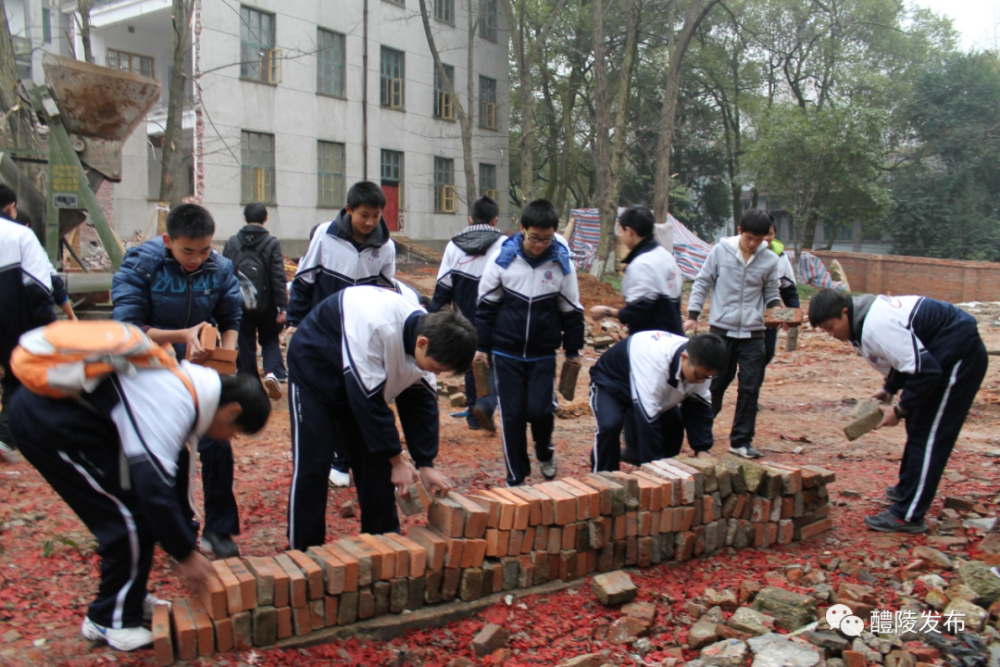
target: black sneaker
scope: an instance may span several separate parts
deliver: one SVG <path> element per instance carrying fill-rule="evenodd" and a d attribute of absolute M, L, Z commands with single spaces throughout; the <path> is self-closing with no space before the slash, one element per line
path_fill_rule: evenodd
<path fill-rule="evenodd" d="M 904 496 L 900 494 L 896 486 L 891 486 L 886 488 L 885 493 L 887 499 L 893 502 L 900 502 L 904 500 Z"/>
<path fill-rule="evenodd" d="M 467 425 L 470 430 L 480 430 L 481 426 L 478 418 L 470 413 L 467 417 Z"/>
<path fill-rule="evenodd" d="M 210 530 L 204 529 L 199 544 L 202 550 L 212 554 L 218 559 L 226 559 L 240 556 L 240 551 L 238 546 L 233 542 L 229 536 L 225 536 L 219 535 Z"/>
<path fill-rule="evenodd" d="M 626 448 L 620 455 L 620 461 L 631 465 L 638 466 L 640 465 L 640 461 L 638 456 Z"/>
<path fill-rule="evenodd" d="M 751 445 L 747 445 L 742 447 L 731 447 L 729 452 L 748 459 L 758 459 L 762 457 L 762 453 L 757 450 Z"/>
<path fill-rule="evenodd" d="M 865 517 L 864 522 L 867 527 L 873 530 L 884 532 L 925 533 L 930 529 L 922 518 L 919 522 L 909 522 L 898 518 L 889 510 L 887 510 L 875 515 Z"/>

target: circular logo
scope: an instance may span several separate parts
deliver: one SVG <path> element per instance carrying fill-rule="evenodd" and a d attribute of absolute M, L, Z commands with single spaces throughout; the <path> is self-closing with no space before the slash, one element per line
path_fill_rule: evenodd
<path fill-rule="evenodd" d="M 846 635 L 852 637 L 857 637 L 861 635 L 864 630 L 864 621 L 856 615 L 851 615 L 841 619 L 840 630 Z"/>
<path fill-rule="evenodd" d="M 826 613 L 826 620 L 832 629 L 839 629 L 844 618 L 854 615 L 852 611 L 847 605 L 841 604 L 835 604 L 828 609 Z"/>

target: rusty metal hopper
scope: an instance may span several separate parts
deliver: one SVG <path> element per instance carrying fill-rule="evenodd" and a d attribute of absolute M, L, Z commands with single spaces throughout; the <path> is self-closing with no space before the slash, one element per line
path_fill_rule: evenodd
<path fill-rule="evenodd" d="M 55 99 L 61 119 L 83 164 L 96 170 L 109 180 L 120 182 L 122 175 L 121 146 L 160 97 L 161 85 L 153 79 L 72 59 L 46 54 L 43 64 L 48 85 Z"/>

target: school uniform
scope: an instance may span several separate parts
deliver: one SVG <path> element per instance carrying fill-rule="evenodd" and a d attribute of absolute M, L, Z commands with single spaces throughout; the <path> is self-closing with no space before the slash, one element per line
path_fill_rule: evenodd
<path fill-rule="evenodd" d="M 32 230 L 23 225 L 0 216 L 0 312 L 4 313 L 0 319 L 0 365 L 7 369 L 12 351 L 17 346 L 20 336 L 27 331 L 50 323 L 55 320 L 52 279 L 53 268 L 43 248 Z M 8 369 L 0 380 L 0 389 L 2 393 L 2 409 L 0 413 L 0 443 L 10 446 L 15 444 L 8 425 L 11 412 L 10 405 L 21 384 Z"/>
<path fill-rule="evenodd" d="M 318 225 L 313 231 L 307 252 L 299 261 L 297 272 L 292 282 L 286 319 L 289 326 L 298 327 L 315 307 L 345 288 L 357 285 L 380 285 L 395 289 L 395 246 L 389 235 L 389 229 L 383 218 L 362 244 L 354 241 L 350 215 L 345 208 L 341 210 L 335 220 Z M 332 467 L 345 474 L 348 469 L 346 453 L 337 451 L 331 461 Z"/>
<path fill-rule="evenodd" d="M 429 312 L 437 312 L 452 303 L 470 323 L 475 321 L 479 285 L 489 259 L 490 251 L 504 235 L 490 224 L 473 224 L 451 239 L 444 251 Z M 495 393 L 478 398 L 474 372 L 471 368 L 465 375 L 465 388 L 467 415 L 470 426 L 478 425 L 478 421 L 471 413 L 478 401 L 486 414 L 492 415 L 496 407 Z"/>
<path fill-rule="evenodd" d="M 683 328 L 680 307 L 682 288 L 682 277 L 673 255 L 661 246 L 651 235 L 643 240 L 631 250 L 624 260 L 626 267 L 621 281 L 622 293 L 627 306 L 619 310 L 618 320 L 629 327 L 630 334 L 651 330 L 682 334 Z"/>
<path fill-rule="evenodd" d="M 850 298 L 851 341 L 870 365 L 886 378 L 884 390 L 891 394 L 901 391 L 898 407 L 905 416 L 906 441 L 896 491 L 903 498 L 891 506 L 891 513 L 897 518 L 909 522 L 920 522 L 930 507 L 954 445 L 987 369 L 988 357 L 973 316 L 948 303 L 920 296 L 895 297 L 864 295 Z"/>
<path fill-rule="evenodd" d="M 288 348 L 293 475 L 289 499 L 289 544 L 299 550 L 325 543 L 327 474 L 335 450 L 347 453 L 361 508 L 361 532 L 376 534 L 400 531 L 389 459 L 403 451 L 394 413 L 387 404 L 394 400 L 410 454 L 417 468 L 432 466 L 438 450 L 439 418 L 434 375 L 417 367 L 414 355 L 418 329 L 426 311 L 394 291 L 366 285 L 345 289 L 321 303 L 301 323 Z"/>
<path fill-rule="evenodd" d="M 800 302 L 797 290 L 797 283 L 790 260 L 787 254 L 782 251 L 778 255 L 778 263 L 777 267 L 779 283 L 779 292 L 781 300 L 785 307 L 792 308 L 800 308 Z M 764 363 L 765 369 L 775 355 L 778 332 L 777 328 L 768 328 L 765 333 L 765 356 Z"/>
<path fill-rule="evenodd" d="M 99 625 L 116 629 L 138 627 L 143 621 L 143 602 L 156 542 L 177 561 L 187 558 L 195 548 L 196 529 L 190 520 L 188 482 L 190 455 L 187 446 L 208 431 L 218 407 L 222 384 L 216 371 L 181 361 L 181 369 L 191 380 L 198 403 L 180 378 L 168 370 L 142 370 L 132 376 L 112 375 L 79 401 L 72 399 L 53 399 L 22 390 L 15 396 L 10 423 L 23 456 L 36 468 L 97 538 L 101 575 L 97 594 L 86 615 Z M 127 471 L 123 476 L 123 456 Z"/>
<path fill-rule="evenodd" d="M 639 464 L 680 454 L 685 430 L 694 452 L 708 451 L 713 445 L 712 426 L 714 416 L 711 405 L 710 380 L 690 383 L 684 379 L 681 369 L 681 355 L 687 347 L 687 337 L 660 331 L 645 331 L 630 336 L 607 351 L 591 369 L 590 405 L 597 423 L 590 463 L 594 472 L 619 470 L 620 436 L 624 427 L 629 448 L 636 453 Z"/>
<path fill-rule="evenodd" d="M 530 422 L 538 462 L 552 461 L 553 451 L 551 439 L 554 425 L 556 349 L 561 345 L 567 358 L 578 357 L 583 344 L 584 324 L 576 274 L 565 239 L 558 235 L 538 259 L 529 259 L 523 252 L 524 233 L 520 233 L 503 242 L 490 257 L 480 282 L 476 321 L 479 351 L 488 353 L 496 376 L 498 407 L 500 411 L 508 486 L 520 485 L 531 472 L 527 449 L 526 427 Z"/>

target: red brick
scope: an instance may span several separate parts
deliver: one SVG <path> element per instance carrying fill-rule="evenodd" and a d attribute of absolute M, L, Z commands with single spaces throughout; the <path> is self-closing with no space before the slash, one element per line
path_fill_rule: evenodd
<path fill-rule="evenodd" d="M 462 559 L 462 555 L 465 541 L 462 539 L 449 538 L 439 533 L 438 534 L 445 542 L 444 554 L 445 552 L 444 563 L 444 567 L 459 567 Z M 434 531 L 435 529 L 432 528 L 428 530 Z"/>
<path fill-rule="evenodd" d="M 669 506 L 671 498 L 670 497 L 671 490 L 666 482 L 662 478 L 642 470 L 638 470 L 631 473 L 641 480 L 644 480 L 649 485 L 651 490 L 649 511 L 660 511 L 664 507 Z"/>
<path fill-rule="evenodd" d="M 638 557 L 637 564 L 641 567 L 647 567 L 652 564 L 654 541 L 652 537 L 640 537 L 638 540 Z"/>
<path fill-rule="evenodd" d="M 446 543 L 445 539 L 439 534 L 429 529 L 422 527 L 414 527 L 409 530 L 408 537 L 426 550 L 426 561 L 428 569 L 433 570 L 441 570 L 444 566 Z"/>
<path fill-rule="evenodd" d="M 499 522 L 497 527 L 501 530 L 511 530 L 513 527 L 516 509 L 516 505 L 513 501 L 506 497 L 489 491 L 480 491 L 477 495 L 482 498 L 493 501 L 499 504 L 500 512 Z"/>
<path fill-rule="evenodd" d="M 448 498 L 460 506 L 464 514 L 464 531 L 463 536 L 467 538 L 478 539 L 484 536 L 489 518 L 489 513 L 473 501 L 456 492 L 453 491 L 448 493 Z"/>
<path fill-rule="evenodd" d="M 533 547 L 533 551 L 543 551 L 547 548 L 548 540 L 549 526 L 543 526 L 536 526 L 535 539 Z"/>
<path fill-rule="evenodd" d="M 549 526 L 553 525 L 555 521 L 554 510 L 554 505 L 548 496 L 534 487 L 528 486 L 523 486 L 518 488 L 522 496 L 540 502 L 541 514 L 540 525 Z"/>
<path fill-rule="evenodd" d="M 625 515 L 626 519 L 625 524 L 625 537 L 636 537 L 638 534 L 638 511 L 627 511 Z"/>
<path fill-rule="evenodd" d="M 476 494 L 471 494 L 468 498 L 482 507 L 488 514 L 487 528 L 498 529 L 501 515 L 501 507 L 500 503 L 497 499 L 482 495 Z"/>
<path fill-rule="evenodd" d="M 276 564 L 283 569 L 289 578 L 288 584 L 289 596 L 289 605 L 294 608 L 304 607 L 307 602 L 307 585 L 305 576 L 295 563 L 285 554 L 279 554 L 275 559 Z"/>
<path fill-rule="evenodd" d="M 353 556 L 334 544 L 326 544 L 323 548 L 344 565 L 344 588 L 343 592 L 357 592 L 359 584 L 359 561 Z M 277 579 L 276 582 L 276 606 L 278 606 L 278 597 Z"/>
<path fill-rule="evenodd" d="M 802 483 L 804 489 L 812 489 L 822 485 L 822 474 L 812 470 L 802 467 L 800 471 L 802 475 Z"/>
<path fill-rule="evenodd" d="M 461 568 L 480 567 L 485 557 L 486 549 L 486 541 L 482 539 L 464 539 L 462 562 Z"/>
<path fill-rule="evenodd" d="M 337 624 L 338 612 L 338 607 L 339 597 L 337 596 L 326 595 L 324 599 L 324 607 L 325 623 L 326 627 L 331 627 Z"/>
<path fill-rule="evenodd" d="M 427 523 L 446 536 L 454 538 L 463 538 L 465 526 L 465 513 L 461 505 L 447 498 L 435 498 L 427 514 Z"/>
<path fill-rule="evenodd" d="M 554 509 L 554 524 L 560 526 L 564 526 L 576 520 L 577 516 L 578 505 L 576 497 L 570 494 L 561 488 L 550 483 L 545 483 L 534 486 L 534 488 L 551 498 Z"/>
<path fill-rule="evenodd" d="M 529 588 L 534 585 L 534 578 L 535 568 L 534 563 L 530 555 L 522 555 L 518 557 L 520 569 L 519 574 L 518 587 L 522 589 Z"/>
<path fill-rule="evenodd" d="M 325 588 L 325 592 L 332 595 L 338 595 L 344 591 L 344 587 L 346 576 L 346 568 L 343 563 L 323 547 L 312 546 L 307 549 L 307 554 L 323 570 L 323 578 L 326 584 Z"/>
<path fill-rule="evenodd" d="M 378 537 L 368 534 L 359 534 L 358 539 L 364 542 L 372 550 L 379 553 L 382 559 L 381 572 L 381 580 L 389 580 L 397 576 L 397 560 L 396 551 L 381 541 Z"/>
<path fill-rule="evenodd" d="M 206 580 L 200 591 L 201 600 L 210 616 L 214 621 L 228 616 L 228 609 L 227 590 L 218 576 L 210 576 Z"/>
<path fill-rule="evenodd" d="M 316 600 L 310 600 L 307 606 L 310 613 L 310 625 L 313 630 L 324 628 L 326 624 L 326 606 L 325 599 L 320 599 Z"/>
<path fill-rule="evenodd" d="M 627 519 L 625 514 L 612 518 L 612 539 L 617 540 L 622 540 L 626 537 L 627 527 Z"/>
<path fill-rule="evenodd" d="M 832 529 L 833 525 L 831 518 L 826 518 L 807 525 L 801 528 L 801 540 L 809 539 L 825 531 Z"/>
<path fill-rule="evenodd" d="M 792 542 L 794 537 L 794 524 L 792 520 L 783 520 L 778 522 L 778 529 L 776 542 L 780 545 L 788 544 Z"/>
<path fill-rule="evenodd" d="M 376 600 L 373 592 L 372 587 L 364 587 L 359 590 L 359 598 L 357 608 L 357 620 L 364 620 L 374 616 L 376 609 Z"/>
<path fill-rule="evenodd" d="M 378 535 L 374 537 L 385 546 L 393 551 L 395 555 L 395 568 L 393 578 L 410 577 L 410 554 L 408 549 L 394 540 L 387 535 Z"/>
<path fill-rule="evenodd" d="M 553 526 L 548 529 L 548 541 L 546 551 L 548 554 L 553 555 L 557 554 L 562 548 L 562 528 Z"/>
<path fill-rule="evenodd" d="M 307 586 L 307 596 L 309 600 L 322 599 L 324 592 L 324 586 L 323 569 L 310 557 L 304 553 L 298 550 L 290 550 L 285 553 L 299 568 L 306 578 Z"/>
<path fill-rule="evenodd" d="M 520 553 L 524 554 L 529 553 L 533 550 L 533 546 L 535 542 L 536 532 L 536 526 L 529 526 L 524 533 L 524 537 L 522 541 L 522 547 Z"/>
<path fill-rule="evenodd" d="M 588 474 L 579 479 L 579 483 L 597 491 L 599 495 L 599 514 L 605 516 L 610 516 L 612 509 L 614 492 L 612 484 L 607 480 L 596 475 Z"/>
<path fill-rule="evenodd" d="M 292 618 L 292 609 L 289 607 L 281 607 L 277 609 L 277 635 L 279 640 L 288 638 L 293 635 Z"/>
<path fill-rule="evenodd" d="M 560 573 L 560 578 L 564 581 L 570 581 L 582 576 L 579 566 L 579 560 L 577 552 L 573 551 L 561 551 L 556 560 L 561 560 Z"/>
<path fill-rule="evenodd" d="M 406 576 L 417 578 L 424 576 L 427 566 L 427 550 L 422 546 L 410 539 L 401 535 L 394 533 L 386 533 L 384 537 L 395 542 L 406 549 L 408 552 L 409 571 Z"/>
<path fill-rule="evenodd" d="M 781 519 L 792 519 L 794 512 L 794 497 L 783 497 L 781 500 Z"/>
<path fill-rule="evenodd" d="M 578 527 L 577 523 L 572 523 L 562 527 L 562 532 L 561 551 L 565 551 L 574 550 L 576 544 Z"/>
<path fill-rule="evenodd" d="M 767 498 L 760 496 L 753 496 L 752 507 L 750 520 L 754 523 L 761 523 L 765 522 L 769 519 L 771 506 L 771 501 Z"/>
<path fill-rule="evenodd" d="M 367 558 L 370 565 L 371 582 L 386 579 L 383 569 L 384 558 L 381 551 L 375 549 L 357 536 L 340 539 L 338 542 L 342 547 L 359 557 L 359 564 L 362 559 Z M 364 584 L 360 579 L 365 579 L 359 576 L 359 585 Z M 361 568 L 363 571 L 363 564 Z"/>
<path fill-rule="evenodd" d="M 529 513 L 528 526 L 534 526 L 542 524 L 543 520 L 543 500 L 544 494 L 540 495 L 533 491 L 527 491 L 532 487 L 521 487 L 517 488 L 512 488 L 507 491 L 527 502 L 529 506 Z"/>
<path fill-rule="evenodd" d="M 520 554 L 523 547 L 525 531 L 521 530 L 512 530 L 509 534 L 509 538 L 508 547 L 506 551 L 507 554 L 513 556 Z"/>
<path fill-rule="evenodd" d="M 168 605 L 158 605 L 154 606 L 151 628 L 153 635 L 154 654 L 157 664 L 163 667 L 170 665 L 174 662 L 174 654 L 170 622 L 171 610 Z"/>
<path fill-rule="evenodd" d="M 714 498 L 710 495 L 705 495 L 702 499 L 703 504 L 702 507 L 702 523 L 707 524 L 711 523 L 720 517 L 715 516 L 714 509 Z"/>
<path fill-rule="evenodd" d="M 500 531 L 496 529 L 488 529 L 486 537 L 487 543 L 487 557 L 498 558 L 507 555 L 507 546 L 509 543 L 509 531 Z"/>
<path fill-rule="evenodd" d="M 173 637 L 176 648 L 177 657 L 182 660 L 193 660 L 197 655 L 197 632 L 192 613 L 186 599 L 174 600 L 172 605 Z"/>
<path fill-rule="evenodd" d="M 846 650 L 842 652 L 842 658 L 846 664 L 846 667 L 867 667 L 867 661 L 862 653 L 851 650 Z"/>
<path fill-rule="evenodd" d="M 765 541 L 767 547 L 777 542 L 778 528 L 778 524 L 775 522 L 770 522 L 765 525 Z"/>
<path fill-rule="evenodd" d="M 242 594 L 242 587 L 239 580 L 233 573 L 225 561 L 220 560 L 212 561 L 212 565 L 220 581 L 225 589 L 228 613 L 230 615 L 238 612 L 244 610 L 244 604 Z"/>
<path fill-rule="evenodd" d="M 221 619 L 213 619 L 213 624 L 215 628 L 215 635 L 217 651 L 221 653 L 227 652 L 233 650 L 234 646 L 234 641 L 232 621 L 230 617 L 226 617 Z"/>
<path fill-rule="evenodd" d="M 292 625 L 295 636 L 303 636 L 308 634 L 312 631 L 311 622 L 311 611 L 308 604 L 298 607 L 292 607 Z"/>
<path fill-rule="evenodd" d="M 526 529 L 529 524 L 530 514 L 530 504 L 526 501 L 515 494 L 511 493 L 509 489 L 499 488 L 489 490 L 492 495 L 506 500 L 514 505 L 513 516 L 512 529 L 521 530 Z"/>
<path fill-rule="evenodd" d="M 666 533 L 671 532 L 675 529 L 673 528 L 674 514 L 674 508 L 667 507 L 661 511 L 660 526 L 660 533 Z"/>
<path fill-rule="evenodd" d="M 257 583 L 254 577 L 239 558 L 232 558 L 224 560 L 232 573 L 240 582 L 243 605 L 243 610 L 248 610 L 257 606 Z"/>
<path fill-rule="evenodd" d="M 273 560 L 269 558 L 249 557 L 242 560 L 247 569 L 255 578 L 257 590 L 257 599 L 258 605 L 274 605 L 274 588 L 275 584 L 274 575 L 274 565 Z"/>
<path fill-rule="evenodd" d="M 446 567 L 443 572 L 442 587 L 442 599 L 446 601 L 454 600 L 457 596 L 460 583 L 462 570 L 456 567 Z"/>
<path fill-rule="evenodd" d="M 191 609 L 197 635 L 198 655 L 203 656 L 212 655 L 215 651 L 214 630 L 212 621 L 203 604 L 198 598 L 189 598 L 188 602 Z"/>
<path fill-rule="evenodd" d="M 766 546 L 764 545 L 765 535 L 764 524 L 760 523 L 754 523 L 754 541 L 753 543 L 755 548 L 760 548 Z"/>
<path fill-rule="evenodd" d="M 688 560 L 693 556 L 694 548 L 697 537 L 694 532 L 682 532 L 677 534 L 675 550 L 675 560 L 682 562 Z"/>
<path fill-rule="evenodd" d="M 577 520 L 585 520 L 590 518 L 591 502 L 589 494 L 570 484 L 563 480 L 558 480 L 547 483 L 552 486 L 561 490 L 574 498 L 576 503 L 576 516 Z"/>

